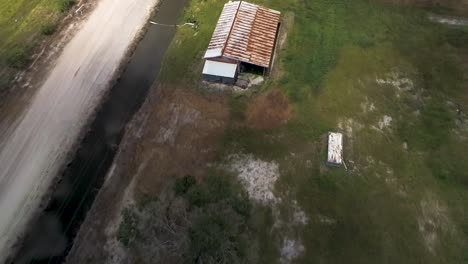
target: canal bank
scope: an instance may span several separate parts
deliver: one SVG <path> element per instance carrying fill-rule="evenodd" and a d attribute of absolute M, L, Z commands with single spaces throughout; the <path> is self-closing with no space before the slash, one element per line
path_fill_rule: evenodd
<path fill-rule="evenodd" d="M 73 245 L 72 241 L 78 232 L 101 187 L 118 148 L 125 126 L 143 102 L 149 88 L 155 81 L 159 72 L 164 54 L 172 39 L 176 30 L 174 26 L 150 25 L 141 40 L 136 46 L 128 64 L 100 108 L 86 135 L 82 141 L 73 161 L 68 165 L 52 196 L 51 200 L 38 222 L 33 224 L 14 263 L 26 263 L 32 260 L 36 263 L 62 263 Z M 157 12 L 151 20 L 161 24 L 176 25 L 186 0 L 163 0 Z"/>

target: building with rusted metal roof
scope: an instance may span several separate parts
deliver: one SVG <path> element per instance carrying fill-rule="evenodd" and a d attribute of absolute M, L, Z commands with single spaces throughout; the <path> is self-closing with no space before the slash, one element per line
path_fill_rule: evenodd
<path fill-rule="evenodd" d="M 241 68 L 253 68 L 261 71 L 265 73 L 271 66 L 280 20 L 280 12 L 278 11 L 243 1 L 234 1 L 225 4 L 213 34 L 207 50 L 204 56 L 205 62 L 203 70 L 203 75 L 205 80 L 217 81 L 225 83 L 234 83 Z"/>

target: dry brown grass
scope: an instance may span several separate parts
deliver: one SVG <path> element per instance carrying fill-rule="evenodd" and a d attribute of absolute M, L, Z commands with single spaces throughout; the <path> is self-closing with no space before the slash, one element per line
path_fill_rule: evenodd
<path fill-rule="evenodd" d="M 139 173 L 136 188 L 136 194 L 153 193 L 158 193 L 163 183 L 167 181 L 169 177 L 178 177 L 191 174 L 196 177 L 202 177 L 206 164 L 216 158 L 216 147 L 224 131 L 229 114 L 225 99 L 218 95 L 202 95 L 192 90 L 178 88 L 166 87 L 161 89 L 154 104 L 148 104 L 147 107 L 154 107 L 147 118 L 145 128 L 141 137 L 135 147 L 135 161 L 134 174 Z M 144 168 L 137 168 L 145 159 L 149 159 Z"/>
<path fill-rule="evenodd" d="M 246 118 L 247 124 L 251 127 L 259 129 L 272 129 L 280 126 L 286 123 L 291 117 L 293 113 L 291 105 L 288 99 L 280 90 L 274 89 L 267 93 L 263 93 L 253 99 L 249 104 L 247 108 L 246 114 Z"/>

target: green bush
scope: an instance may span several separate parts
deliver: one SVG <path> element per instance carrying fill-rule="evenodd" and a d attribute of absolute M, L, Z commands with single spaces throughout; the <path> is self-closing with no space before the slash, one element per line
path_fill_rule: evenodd
<path fill-rule="evenodd" d="M 256 263 L 253 259 L 257 257 L 258 251 L 253 249 L 257 242 L 253 238 L 250 216 L 251 205 L 247 195 L 240 187 L 239 183 L 232 177 L 220 175 L 211 175 L 204 178 L 203 182 L 197 183 L 193 176 L 186 176 L 175 181 L 174 185 L 168 183 L 161 192 L 159 198 L 148 199 L 140 208 L 130 207 L 123 210 L 122 219 L 117 234 L 118 241 L 128 248 L 145 263 L 164 263 L 164 260 L 170 258 L 175 259 L 174 263 Z M 173 248 L 177 248 L 176 253 Z"/>
<path fill-rule="evenodd" d="M 246 263 L 247 249 L 242 242 L 242 240 L 248 238 L 246 231 L 246 219 L 239 215 L 231 207 L 221 202 L 203 208 L 201 213 L 193 217 L 193 224 L 189 232 L 190 241 L 191 241 L 190 253 L 193 263 Z"/>
<path fill-rule="evenodd" d="M 128 247 L 133 240 L 137 237 L 138 231 L 138 217 L 136 213 L 133 208 L 125 208 L 122 212 L 122 220 L 119 226 L 119 228 L 117 234 L 117 240 L 121 242 L 124 246 Z"/>
<path fill-rule="evenodd" d="M 188 200 L 190 205 L 193 206 L 202 207 L 206 205 L 211 203 L 215 203 L 222 200 L 233 200 L 237 199 L 238 193 L 241 189 L 229 176 L 221 175 L 210 175 L 204 179 L 202 184 L 197 185 L 190 189 L 188 193 Z"/>
<path fill-rule="evenodd" d="M 12 49 L 6 59 L 8 66 L 12 67 L 13 68 L 20 69 L 24 68 L 30 63 L 31 59 L 31 49 L 28 47 L 23 46 L 19 46 Z"/>
<path fill-rule="evenodd" d="M 60 0 L 59 5 L 59 10 L 62 12 L 66 12 L 70 10 L 75 3 L 75 0 Z"/>
<path fill-rule="evenodd" d="M 188 176 L 185 176 L 176 180 L 174 188 L 176 195 L 179 195 L 187 193 L 188 190 L 196 183 L 196 179 L 192 176 L 190 175 L 186 175 Z"/>
<path fill-rule="evenodd" d="M 42 25 L 41 29 L 41 33 L 44 35 L 53 35 L 51 34 L 55 33 L 56 29 L 56 24 L 52 23 L 47 23 L 43 25 Z"/>
<path fill-rule="evenodd" d="M 206 203 L 209 199 L 208 195 L 204 189 L 200 188 L 195 188 L 189 191 L 188 194 L 188 201 L 191 206 L 201 206 Z"/>
<path fill-rule="evenodd" d="M 232 177 L 220 175 L 210 175 L 199 185 L 194 186 L 191 192 L 192 201 L 194 206 L 191 219 L 192 224 L 189 230 L 190 244 L 190 255 L 194 263 L 252 263 L 251 258 L 256 257 L 250 254 L 246 245 L 254 243 L 251 236 L 250 229 L 248 225 L 250 217 L 251 205 L 247 195 L 236 180 Z"/>
<path fill-rule="evenodd" d="M 462 48 L 465 47 L 466 43 L 468 43 L 468 27 L 464 27 L 462 28 L 449 28 L 447 31 L 446 36 L 448 43 L 449 43 L 453 46 L 458 48 Z"/>

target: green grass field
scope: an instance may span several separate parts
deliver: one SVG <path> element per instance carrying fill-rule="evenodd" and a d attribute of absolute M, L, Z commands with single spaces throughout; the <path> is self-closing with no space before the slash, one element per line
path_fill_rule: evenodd
<path fill-rule="evenodd" d="M 468 103 L 466 78 L 462 62 L 466 59 L 468 29 L 447 27 L 429 22 L 424 10 L 382 4 L 372 0 L 304 0 L 260 0 L 253 1 L 278 10 L 285 14 L 293 14 L 294 19 L 284 47 L 279 53 L 282 76 L 268 81 L 259 90 L 231 98 L 232 123 L 220 148 L 222 155 L 226 156 L 233 153 L 250 153 L 263 160 L 278 162 L 281 176 L 275 187 L 275 194 L 283 199 L 279 206 L 280 218 L 288 219 L 292 200 L 296 200 L 309 219 L 305 226 L 291 228 L 275 229 L 272 209 L 266 208 L 256 210 L 257 234 L 260 240 L 262 263 L 273 263 L 277 261 L 282 236 L 292 236 L 301 241 L 305 250 L 296 263 L 468 263 L 468 119 L 464 111 Z M 188 28 L 180 28 L 165 61 L 162 76 L 163 82 L 200 89 L 201 58 L 207 45 L 224 2 L 220 0 L 192 0 L 185 13 L 185 19 L 195 20 L 200 24 L 197 33 Z M 295 115 L 286 125 L 272 130 L 259 130 L 237 125 L 243 122 L 246 106 L 253 96 L 276 87 L 286 94 L 293 104 Z M 345 134 L 345 157 L 349 170 L 324 167 L 325 153 L 324 134 L 338 130 Z"/>
<path fill-rule="evenodd" d="M 67 0 L 0 0 L 0 92 L 8 87 L 9 83 L 17 71 L 27 66 L 30 61 L 30 57 L 34 48 L 41 39 L 46 35 L 52 34 L 58 21 L 70 7 L 73 1 Z"/>

